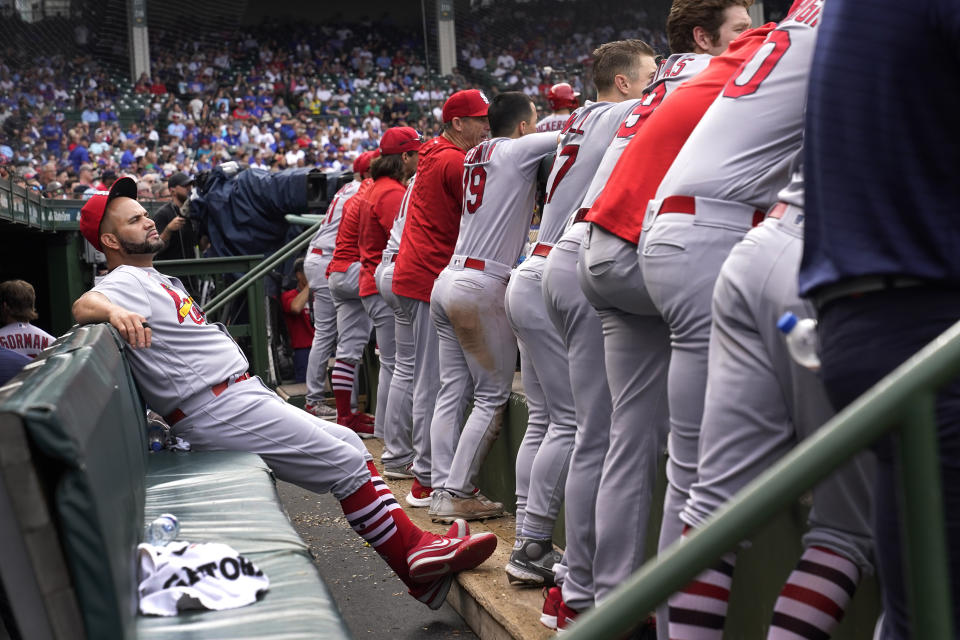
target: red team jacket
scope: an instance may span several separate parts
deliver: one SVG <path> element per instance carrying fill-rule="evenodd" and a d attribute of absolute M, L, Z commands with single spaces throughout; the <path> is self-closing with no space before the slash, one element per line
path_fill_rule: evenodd
<path fill-rule="evenodd" d="M 311 348 L 314 337 L 314 326 L 310 316 L 309 309 L 305 306 L 301 313 L 293 313 L 291 306 L 293 300 L 299 292 L 295 289 L 282 292 L 281 297 L 281 303 L 292 349 Z"/>
<path fill-rule="evenodd" d="M 729 47 L 725 53 L 714 58 L 706 69 L 673 91 L 649 117 L 624 150 L 603 191 L 591 208 L 585 219 L 634 244 L 638 243 L 644 220 L 647 202 L 655 197 L 658 187 L 685 142 L 706 111 L 741 65 L 753 55 L 777 24 L 771 23 L 742 33 Z"/>
<path fill-rule="evenodd" d="M 376 180 L 359 207 L 359 248 L 361 267 L 359 286 L 359 295 L 363 297 L 378 294 L 374 274 L 381 261 L 383 251 L 386 246 L 394 220 L 399 211 L 405 192 L 404 186 L 395 179 L 385 176 Z"/>
<path fill-rule="evenodd" d="M 393 293 L 428 303 L 435 279 L 451 259 L 458 238 L 463 194 L 463 163 L 466 152 L 443 137 L 439 136 L 421 146 L 416 179 L 408 206 L 408 215 L 394 269 Z"/>
<path fill-rule="evenodd" d="M 329 264 L 325 275 L 329 277 L 332 272 L 345 272 L 352 263 L 360 261 L 360 253 L 358 244 L 359 232 L 359 206 L 374 183 L 372 179 L 368 178 L 363 180 L 356 194 L 345 203 L 343 212 L 337 234 L 333 256 Z"/>

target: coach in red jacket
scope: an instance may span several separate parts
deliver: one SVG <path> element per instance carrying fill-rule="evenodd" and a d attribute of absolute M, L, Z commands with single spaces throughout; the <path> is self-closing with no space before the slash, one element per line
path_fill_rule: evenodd
<path fill-rule="evenodd" d="M 489 101 L 479 89 L 455 92 L 445 103 L 442 111 L 443 133 L 421 146 L 416 179 L 410 199 L 408 215 L 394 270 L 393 289 L 403 309 L 403 318 L 397 315 L 396 322 L 409 322 L 412 326 L 417 357 L 414 369 L 413 416 L 413 442 L 416 455 L 413 468 L 415 482 L 406 499 L 411 506 L 429 506 L 431 493 L 429 428 L 440 383 L 437 333 L 430 316 L 430 296 L 435 278 L 451 259 L 459 231 L 463 189 L 463 163 L 466 152 L 487 137 L 489 130 L 487 115 Z"/>

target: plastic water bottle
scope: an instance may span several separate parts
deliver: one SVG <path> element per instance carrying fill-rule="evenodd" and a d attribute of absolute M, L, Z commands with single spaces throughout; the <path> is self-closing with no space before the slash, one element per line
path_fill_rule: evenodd
<path fill-rule="evenodd" d="M 147 527 L 145 534 L 145 542 L 155 546 L 164 546 L 173 541 L 178 537 L 180 530 L 179 520 L 173 515 L 168 513 L 161 515 L 150 523 Z"/>
<path fill-rule="evenodd" d="M 147 423 L 147 429 L 148 449 L 152 452 L 160 451 L 165 448 L 170 437 L 170 429 L 166 424 L 158 420 L 150 419 Z"/>
<path fill-rule="evenodd" d="M 787 346 L 792 358 L 800 365 L 813 371 L 818 371 L 820 367 L 820 361 L 818 353 L 819 348 L 817 332 L 817 323 L 815 319 L 809 318 L 799 319 L 793 312 L 785 312 L 776 325 L 780 331 L 785 334 Z"/>

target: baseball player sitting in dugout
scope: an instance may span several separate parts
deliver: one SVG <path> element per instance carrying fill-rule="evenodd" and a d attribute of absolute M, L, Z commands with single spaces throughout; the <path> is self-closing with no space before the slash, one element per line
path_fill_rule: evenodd
<path fill-rule="evenodd" d="M 406 516 L 375 469 L 371 457 L 353 430 L 319 419 L 284 402 L 256 377 L 247 374 L 248 360 L 222 324 L 209 322 L 178 279 L 163 275 L 153 268 L 153 257 L 164 245 L 145 209 L 136 201 L 137 186 L 132 178 L 120 178 L 108 191 L 94 194 L 81 209 L 80 228 L 85 238 L 106 256 L 110 274 L 73 304 L 73 314 L 80 324 L 109 322 L 130 346 L 126 356 L 147 405 L 165 417 L 177 435 L 188 439 L 196 450 L 234 450 L 258 453 L 279 478 L 319 493 L 331 491 L 338 500 L 351 527 L 379 553 L 409 589 L 409 593 L 435 610 L 444 602 L 454 573 L 479 566 L 496 549 L 496 535 L 489 533 L 470 535 L 466 521 L 455 522 L 445 537 L 418 529 Z"/>

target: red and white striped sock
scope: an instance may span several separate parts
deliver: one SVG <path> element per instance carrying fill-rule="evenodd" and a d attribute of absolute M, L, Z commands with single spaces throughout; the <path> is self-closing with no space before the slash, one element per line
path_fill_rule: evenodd
<path fill-rule="evenodd" d="M 367 462 L 367 466 L 371 473 L 371 480 L 341 502 L 342 509 L 351 527 L 379 553 L 403 581 L 407 584 L 409 577 L 409 571 L 406 557 L 409 550 L 419 542 L 424 532 L 411 522 L 390 491 L 371 462 Z"/>
<path fill-rule="evenodd" d="M 728 552 L 722 556 L 718 564 L 702 573 L 679 592 L 670 597 L 668 602 L 669 616 L 668 628 L 670 640 L 721 640 L 727 613 L 736 559 L 736 552 Z M 685 528 L 684 537 L 689 529 Z"/>
<path fill-rule="evenodd" d="M 331 384 L 336 404 L 338 416 L 338 420 L 344 419 L 352 414 L 351 402 L 355 376 L 356 364 L 343 360 L 337 359 L 331 373 Z"/>
<path fill-rule="evenodd" d="M 768 640 L 825 640 L 830 638 L 842 619 L 860 581 L 860 571 L 856 564 L 840 554 L 823 547 L 814 546 L 806 549 L 785 584 L 776 602 L 768 635 Z"/>

